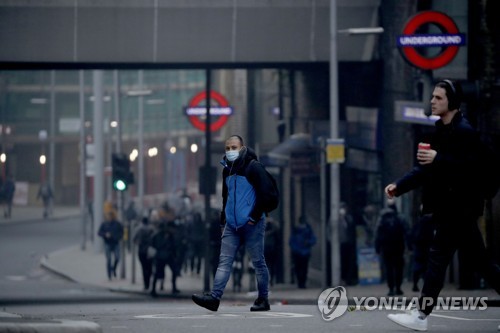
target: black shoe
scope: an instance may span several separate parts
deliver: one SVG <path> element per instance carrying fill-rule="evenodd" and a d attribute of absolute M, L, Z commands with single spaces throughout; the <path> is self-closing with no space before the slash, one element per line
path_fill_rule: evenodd
<path fill-rule="evenodd" d="M 264 298 L 258 297 L 255 301 L 253 306 L 250 309 L 250 311 L 268 311 L 270 310 L 270 306 L 269 302 L 267 298 Z"/>
<path fill-rule="evenodd" d="M 397 289 L 395 293 L 395 294 L 399 296 L 399 295 L 403 295 L 404 293 L 401 289 Z"/>
<path fill-rule="evenodd" d="M 220 301 L 209 294 L 200 295 L 194 294 L 193 293 L 192 298 L 193 302 L 200 306 L 205 308 L 211 311 L 217 311 L 220 303 Z"/>
<path fill-rule="evenodd" d="M 395 296 L 395 294 L 394 290 L 390 289 L 388 293 L 387 292 L 387 296 Z"/>

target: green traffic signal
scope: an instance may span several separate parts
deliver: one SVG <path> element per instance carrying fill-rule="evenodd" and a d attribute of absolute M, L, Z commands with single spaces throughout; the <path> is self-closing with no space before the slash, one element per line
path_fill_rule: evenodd
<path fill-rule="evenodd" d="M 128 186 L 129 185 L 134 183 L 134 179 L 133 174 L 130 170 L 130 161 L 128 158 L 128 156 L 122 153 L 112 153 L 112 181 L 113 189 L 119 191 L 123 191 L 127 190 Z"/>
<path fill-rule="evenodd" d="M 113 187 L 114 189 L 119 191 L 123 191 L 127 189 L 127 185 L 125 181 L 120 179 L 113 182 Z"/>

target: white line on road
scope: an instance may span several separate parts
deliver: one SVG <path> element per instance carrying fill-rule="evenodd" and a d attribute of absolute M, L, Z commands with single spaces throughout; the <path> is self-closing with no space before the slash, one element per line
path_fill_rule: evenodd
<path fill-rule="evenodd" d="M 500 319 L 496 319 L 478 318 L 467 318 L 451 316 L 435 314 L 431 314 L 431 316 L 443 318 L 459 320 L 466 321 L 500 321 Z"/>
<path fill-rule="evenodd" d="M 23 281 L 27 280 L 27 277 L 22 275 L 8 275 L 10 276 L 5 276 L 6 279 L 13 281 Z"/>
<path fill-rule="evenodd" d="M 134 318 L 149 319 L 209 319 L 228 318 L 233 319 L 240 318 L 259 319 L 282 318 L 302 318 L 313 317 L 313 315 L 296 313 L 272 312 L 249 313 L 245 312 L 246 313 L 228 313 L 206 314 L 175 313 L 167 314 L 142 315 L 134 316 Z"/>

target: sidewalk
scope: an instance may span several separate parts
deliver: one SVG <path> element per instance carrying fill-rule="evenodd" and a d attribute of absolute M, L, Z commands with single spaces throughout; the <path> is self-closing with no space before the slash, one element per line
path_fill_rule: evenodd
<path fill-rule="evenodd" d="M 3 206 L 0 210 L 0 224 L 5 224 L 34 221 L 43 218 L 43 206 L 39 205 L 21 206 L 15 205 L 12 207 L 11 218 L 5 218 L 3 214 Z M 50 219 L 57 220 L 72 217 L 80 216 L 80 208 L 76 206 L 57 206 L 53 208 L 53 215 L 48 218 Z"/>
<path fill-rule="evenodd" d="M 136 258 L 134 264 L 130 253 L 126 253 L 125 272 L 125 278 L 121 279 L 121 265 L 117 270 L 118 278 L 111 281 L 107 279 L 104 254 L 99 249 L 99 245 L 89 243 L 84 251 L 79 245 L 48 254 L 42 261 L 42 266 L 63 276 L 79 283 L 103 287 L 109 290 L 120 292 L 125 292 L 148 295 L 148 292 L 143 290 L 142 275 L 139 262 Z M 316 287 L 304 289 L 298 289 L 295 285 L 285 284 L 276 284 L 270 288 L 270 299 L 273 304 L 304 304 L 317 305 L 318 298 L 323 289 Z M 175 295 L 171 295 L 170 270 L 166 267 L 165 291 L 159 291 L 159 297 L 190 298 L 193 293 L 202 293 L 204 283 L 203 268 L 199 276 L 183 272 L 177 281 L 177 286 L 181 293 Z M 493 289 L 459 290 L 453 285 L 447 284 L 443 290 L 440 296 L 469 297 L 488 297 L 490 306 L 500 306 L 500 297 Z M 232 301 L 243 302 L 251 304 L 256 297 L 256 292 L 249 292 L 250 277 L 247 273 L 242 279 L 242 292 L 234 292 L 231 278 L 230 279 L 223 297 L 223 301 Z M 347 295 L 350 300 L 354 297 L 382 297 L 387 295 L 387 288 L 385 284 L 346 286 Z M 411 292 L 411 283 L 405 282 L 402 288 L 407 298 L 418 296 L 418 292 Z M 132 269 L 135 264 L 135 284 L 133 280 Z"/>
<path fill-rule="evenodd" d="M 81 245 L 76 245 L 47 254 L 42 258 L 41 265 L 50 270 L 75 282 L 101 287 L 114 291 L 149 295 L 143 288 L 140 264 L 136 255 L 133 263 L 132 256 L 127 250 L 125 265 L 125 278 L 121 279 L 122 267 L 118 267 L 118 278 L 111 281 L 107 280 L 105 261 L 101 240 L 96 237 L 96 244 L 88 243 L 85 250 L 81 250 Z M 276 304 L 307 304 L 316 305 L 319 296 L 324 289 L 317 287 L 298 289 L 295 285 L 285 284 L 276 284 L 270 288 L 270 300 Z M 171 295 L 170 270 L 166 267 L 165 291 L 159 290 L 159 297 L 191 298 L 192 293 L 202 293 L 204 284 L 203 268 L 199 276 L 184 273 L 178 278 L 177 283 L 181 293 L 176 295 Z M 459 290 L 454 285 L 446 284 L 440 296 L 475 297 L 488 297 L 489 303 L 494 306 L 500 306 L 500 297 L 493 289 Z M 12 218 L 7 219 L 0 215 L 0 224 L 27 222 L 38 220 L 42 217 L 43 211 L 42 206 L 14 206 L 12 212 Z M 387 288 L 385 284 L 346 286 L 347 295 L 351 301 L 353 297 L 381 297 L 386 296 Z M 247 273 L 242 279 L 242 292 L 234 292 L 231 279 L 228 284 L 223 299 L 249 303 L 253 302 L 256 296 L 256 291 L 249 292 L 250 277 Z M 54 215 L 49 219 L 61 219 L 80 216 L 80 207 L 72 206 L 56 206 L 54 210 Z M 405 282 L 402 288 L 407 298 L 419 295 L 412 291 L 410 282 Z M 131 273 L 134 266 L 135 276 Z"/>

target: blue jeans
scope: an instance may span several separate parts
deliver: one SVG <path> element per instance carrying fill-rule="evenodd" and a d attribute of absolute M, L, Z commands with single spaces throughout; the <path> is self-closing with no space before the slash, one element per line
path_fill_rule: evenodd
<path fill-rule="evenodd" d="M 249 255 L 253 263 L 255 269 L 257 281 L 258 296 L 264 298 L 268 298 L 269 288 L 269 274 L 264 255 L 265 220 L 263 219 L 254 225 L 246 224 L 237 230 L 233 227 L 226 225 L 222 236 L 221 249 L 218 267 L 215 275 L 213 288 L 211 294 L 214 298 L 221 299 L 227 283 L 229 279 L 236 253 L 239 247 L 243 242 L 246 246 L 246 251 Z"/>
<path fill-rule="evenodd" d="M 118 263 L 120 259 L 120 244 L 118 243 L 114 245 L 106 243 L 104 244 L 105 248 L 105 252 L 107 269 L 108 278 L 111 279 L 114 274 L 116 277 L 116 270 Z M 113 254 L 114 256 L 114 262 L 112 259 Z"/>

